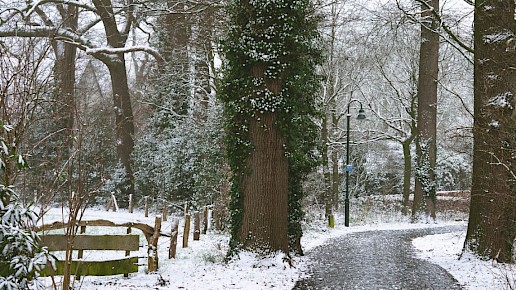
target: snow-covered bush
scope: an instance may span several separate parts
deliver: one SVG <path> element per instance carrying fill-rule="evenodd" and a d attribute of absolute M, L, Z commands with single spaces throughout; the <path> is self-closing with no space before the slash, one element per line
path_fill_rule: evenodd
<path fill-rule="evenodd" d="M 46 248 L 40 248 L 39 243 L 39 238 L 35 232 L 30 229 L 36 224 L 37 217 L 34 211 L 21 205 L 15 192 L 10 188 L 0 184 L 0 266 L 0 289 L 43 289 L 42 285 L 38 280 L 40 270 L 46 265 L 49 255 Z"/>
<path fill-rule="evenodd" d="M 38 280 L 40 270 L 46 265 L 49 256 L 47 250 L 39 246 L 39 238 L 36 233 L 32 230 L 37 220 L 37 216 L 35 212 L 27 207 L 23 206 L 13 188 L 2 184 L 6 180 L 0 180 L 0 289 L 43 289 L 42 284 Z M 17 156 L 14 151 L 15 144 L 7 142 L 6 136 L 11 130 L 11 126 L 5 125 L 0 119 L 0 173 L 3 173 L 11 164 L 15 163 L 20 168 L 25 167 L 26 163 L 24 159 L 21 155 Z"/>

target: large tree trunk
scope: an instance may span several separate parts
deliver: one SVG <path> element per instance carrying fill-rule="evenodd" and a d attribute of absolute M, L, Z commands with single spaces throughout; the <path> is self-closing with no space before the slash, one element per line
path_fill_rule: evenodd
<path fill-rule="evenodd" d="M 516 238 L 516 168 L 515 150 L 516 146 L 516 71 L 516 44 L 514 34 L 508 35 L 509 31 L 516 32 L 515 1 L 488 1 L 475 1 L 474 32 L 475 53 L 474 58 L 474 141 L 472 186 L 469 221 L 465 244 L 465 249 L 469 249 L 478 255 L 504 262 L 513 262 L 514 243 Z"/>
<path fill-rule="evenodd" d="M 110 74 L 112 84 L 114 108 L 116 127 L 116 148 L 117 156 L 124 169 L 125 173 L 124 179 L 119 186 L 122 196 L 127 196 L 135 193 L 134 186 L 134 180 L 131 157 L 133 151 L 134 145 L 133 137 L 135 132 L 134 127 L 134 119 L 132 111 L 131 100 L 128 86 L 126 69 L 124 55 L 118 55 L 119 61 L 109 62 L 106 63 Z"/>
<path fill-rule="evenodd" d="M 433 7 L 433 11 L 439 11 L 439 0 L 428 0 L 426 5 L 422 5 L 421 41 L 419 63 L 418 98 L 418 127 L 417 160 L 418 171 L 423 173 L 416 177 L 413 208 L 412 215 L 416 219 L 422 208 L 422 201 L 424 197 L 427 213 L 435 220 L 435 174 L 436 152 L 436 122 L 437 100 L 438 61 L 439 51 L 439 35 L 436 30 L 438 29 L 439 25 L 428 6 Z M 424 156 L 421 146 L 428 146 L 428 153 L 427 157 Z M 426 158 L 430 160 L 423 160 Z"/>
<path fill-rule="evenodd" d="M 277 128 L 277 113 L 265 113 L 249 120 L 249 132 L 250 140 L 255 147 L 246 163 L 247 167 L 250 171 L 244 178 L 242 185 L 242 191 L 244 195 L 242 225 L 240 232 L 240 240 L 244 248 L 256 250 L 271 251 L 281 251 L 288 254 L 288 238 L 287 234 L 288 218 L 288 161 L 284 151 L 285 138 Z"/>
<path fill-rule="evenodd" d="M 134 120 L 128 83 L 124 53 L 109 57 L 98 54 L 94 54 L 95 57 L 103 62 L 107 67 L 110 73 L 115 114 L 116 138 L 116 148 L 118 161 L 122 164 L 125 172 L 124 178 L 118 187 L 124 197 L 130 194 L 135 194 L 134 187 L 134 179 L 132 167 L 131 156 L 134 146 Z M 125 46 L 133 17 L 127 15 L 125 27 L 126 30 L 120 31 L 113 10 L 113 4 L 111 0 L 92 0 L 98 14 L 102 20 L 108 45 L 114 48 L 121 48 Z"/>

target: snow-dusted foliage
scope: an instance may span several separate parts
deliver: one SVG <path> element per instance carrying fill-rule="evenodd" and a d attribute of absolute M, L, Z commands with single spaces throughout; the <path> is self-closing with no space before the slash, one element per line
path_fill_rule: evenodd
<path fill-rule="evenodd" d="M 156 198 L 165 198 L 170 201 L 192 201 L 200 207 L 210 203 L 213 196 L 217 194 L 221 187 L 224 173 L 222 143 L 224 134 L 218 113 L 208 118 L 207 122 L 202 122 L 191 115 L 178 119 L 170 119 L 166 122 L 169 126 L 160 128 L 157 120 L 163 112 L 158 111 L 150 122 L 155 125 L 147 127 L 148 131 L 143 137 L 137 140 L 134 155 L 136 184 L 142 195 L 146 195 Z"/>
<path fill-rule="evenodd" d="M 38 280 L 40 270 L 46 266 L 49 257 L 48 252 L 45 248 L 40 248 L 39 243 L 39 238 L 35 232 L 31 230 L 37 219 L 35 212 L 30 209 L 23 206 L 18 200 L 16 193 L 10 188 L 0 184 L 0 254 L 0 289 L 44 289 L 42 284 Z"/>
<path fill-rule="evenodd" d="M 458 154 L 457 152 L 447 151 L 440 148 L 439 150 L 440 154 L 437 156 L 436 177 L 436 185 L 438 191 L 459 190 L 468 190 L 471 185 L 471 172 L 472 168 L 471 161 L 468 155 L 462 154 Z"/>
<path fill-rule="evenodd" d="M 39 239 L 36 233 L 30 229 L 35 226 L 37 215 L 29 208 L 22 205 L 12 187 L 6 186 L 0 180 L 0 289 L 43 289 L 42 284 L 38 282 L 39 272 L 47 263 L 48 254 L 47 250 L 39 248 Z M 15 156 L 13 153 L 14 144 L 6 144 L 4 135 L 11 130 L 10 126 L 4 124 L 0 120 L 0 143 L 2 150 L 0 157 L 1 164 L 0 173 L 7 167 L 10 162 L 14 162 L 20 167 L 26 166 L 25 160 L 20 156 Z"/>

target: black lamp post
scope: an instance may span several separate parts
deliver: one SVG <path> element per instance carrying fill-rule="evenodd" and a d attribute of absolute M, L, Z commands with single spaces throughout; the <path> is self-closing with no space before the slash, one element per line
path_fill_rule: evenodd
<path fill-rule="evenodd" d="M 351 117 L 350 112 L 350 106 L 354 101 L 360 103 L 360 108 L 358 114 L 357 119 L 360 120 L 366 119 L 362 104 L 359 100 L 353 99 L 348 103 L 347 108 L 347 119 L 346 152 L 346 181 L 345 204 L 345 226 L 349 228 L 349 174 L 352 169 L 349 158 L 350 158 L 350 121 Z"/>

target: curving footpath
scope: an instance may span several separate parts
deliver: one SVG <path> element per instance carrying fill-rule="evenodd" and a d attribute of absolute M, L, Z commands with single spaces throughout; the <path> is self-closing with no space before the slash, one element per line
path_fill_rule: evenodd
<path fill-rule="evenodd" d="M 346 235 L 333 240 L 331 244 L 326 244 L 309 251 L 308 256 L 312 262 L 310 268 L 309 277 L 298 281 L 293 289 L 297 290 L 320 289 L 365 289 L 369 290 L 378 289 L 393 289 L 412 290 L 433 289 L 437 290 L 454 289 L 462 289 L 456 280 L 447 272 L 439 266 L 415 257 L 415 250 L 412 245 L 412 239 L 422 236 L 464 230 L 463 226 L 450 226 L 448 227 L 403 230 L 362 232 Z"/>

